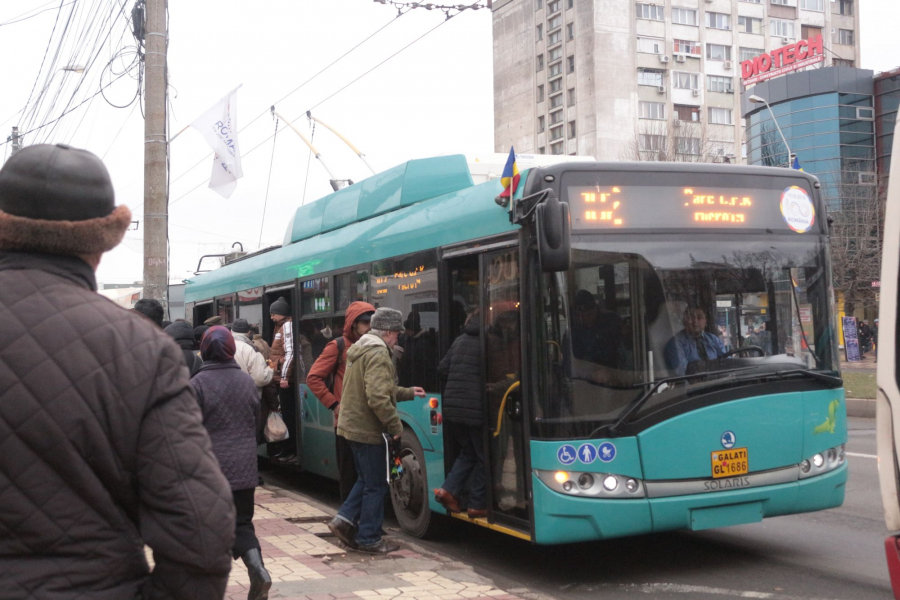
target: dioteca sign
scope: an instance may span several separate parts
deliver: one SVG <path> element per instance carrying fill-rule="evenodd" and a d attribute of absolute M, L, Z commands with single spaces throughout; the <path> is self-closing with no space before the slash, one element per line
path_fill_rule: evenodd
<path fill-rule="evenodd" d="M 824 61 L 824 48 L 822 34 L 813 38 L 797 42 L 762 54 L 750 60 L 741 62 L 742 82 L 745 87 Z"/>

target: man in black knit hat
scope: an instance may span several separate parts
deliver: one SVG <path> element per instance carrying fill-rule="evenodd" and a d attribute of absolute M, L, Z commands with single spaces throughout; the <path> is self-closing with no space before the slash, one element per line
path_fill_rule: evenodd
<path fill-rule="evenodd" d="M 61 145 L 35 145 L 13 154 L 0 171 L 0 371 L 0 485 L 3 497 L 0 524 L 0 589 L 4 598 L 46 598 L 50 597 L 219 599 L 224 595 L 231 564 L 235 514 L 230 488 L 217 463 L 178 346 L 152 322 L 96 294 L 95 271 L 103 254 L 119 244 L 132 218 L 127 206 L 115 206 L 112 184 L 104 164 L 91 153 Z M 144 544 L 152 548 L 156 568 L 150 573 L 144 556 Z"/>

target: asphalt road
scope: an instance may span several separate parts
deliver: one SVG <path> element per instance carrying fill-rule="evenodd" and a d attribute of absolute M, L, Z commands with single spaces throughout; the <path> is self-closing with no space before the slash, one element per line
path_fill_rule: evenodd
<path fill-rule="evenodd" d="M 427 549 L 472 566 L 476 572 L 492 578 L 499 587 L 524 595 L 576 598 L 741 598 L 858 600 L 892 598 L 883 550 L 884 526 L 876 469 L 874 419 L 850 419 L 849 453 L 850 475 L 844 506 L 829 511 L 768 519 L 762 523 L 694 533 L 679 532 L 565 546 L 541 547 L 461 522 L 438 541 L 414 541 Z M 336 508 L 338 504 L 336 485 L 319 477 L 270 472 L 264 473 L 266 480 L 307 495 Z M 390 533 L 403 537 L 390 520 L 386 524 Z"/>

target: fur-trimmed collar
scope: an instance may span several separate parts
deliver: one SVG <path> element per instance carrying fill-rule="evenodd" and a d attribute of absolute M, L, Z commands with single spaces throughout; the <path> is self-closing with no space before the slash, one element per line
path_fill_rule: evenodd
<path fill-rule="evenodd" d="M 78 257 L 44 254 L 29 252 L 22 252 L 0 251 L 0 271 L 9 270 L 38 270 L 65 278 L 83 287 L 96 291 L 97 287 L 94 270 L 88 264 Z"/>
<path fill-rule="evenodd" d="M 121 204 L 106 217 L 76 221 L 59 221 L 21 217 L 0 210 L 0 250 L 35 252 L 57 255 L 76 255 L 97 254 L 111 250 L 120 243 L 131 221 L 131 213 L 127 206 Z"/>

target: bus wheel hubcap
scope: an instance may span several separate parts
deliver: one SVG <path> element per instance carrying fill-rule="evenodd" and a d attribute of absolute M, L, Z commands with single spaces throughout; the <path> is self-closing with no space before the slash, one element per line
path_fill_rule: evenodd
<path fill-rule="evenodd" d="M 407 453 L 401 460 L 402 465 L 406 475 L 401 478 L 398 485 L 394 487 L 395 493 L 401 507 L 408 512 L 418 514 L 423 504 L 423 476 L 416 456 L 412 453 Z"/>

